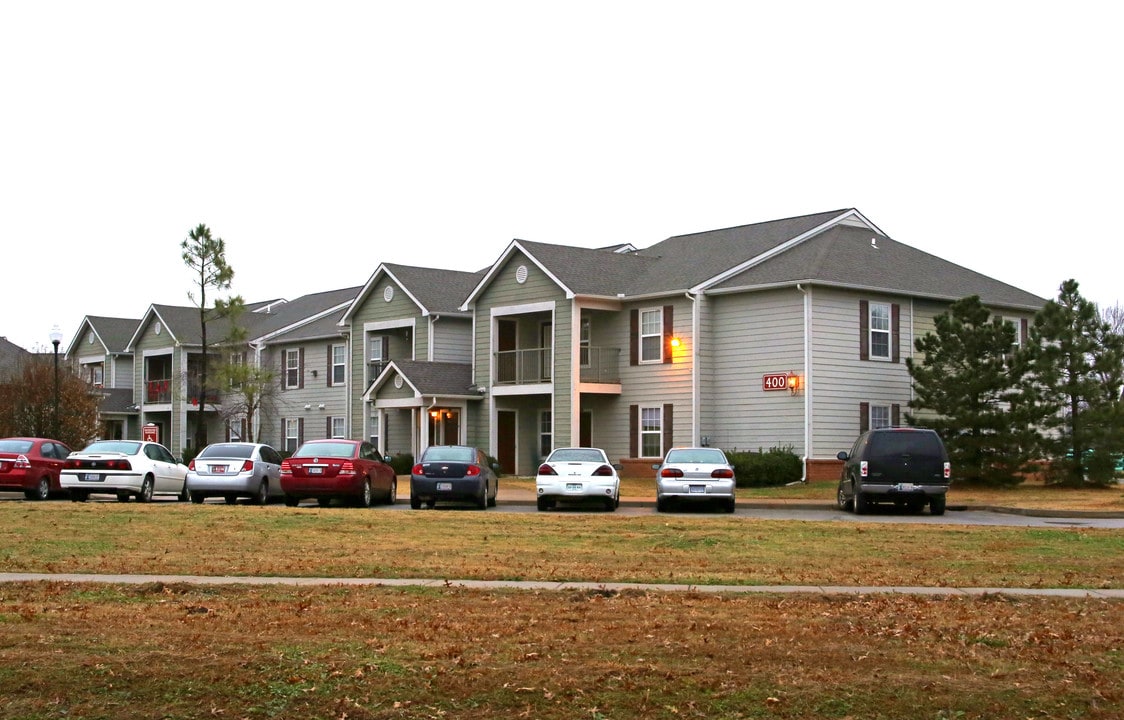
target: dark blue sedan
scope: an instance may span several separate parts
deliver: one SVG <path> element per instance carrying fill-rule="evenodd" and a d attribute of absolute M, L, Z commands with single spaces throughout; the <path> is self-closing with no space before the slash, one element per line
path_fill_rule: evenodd
<path fill-rule="evenodd" d="M 498 491 L 498 478 L 486 455 L 479 449 L 468 446 L 442 446 L 430 446 L 424 451 L 420 460 L 412 467 L 410 490 L 410 504 L 413 509 L 419 509 L 424 502 L 431 509 L 439 501 L 473 502 L 482 510 L 495 505 Z"/>

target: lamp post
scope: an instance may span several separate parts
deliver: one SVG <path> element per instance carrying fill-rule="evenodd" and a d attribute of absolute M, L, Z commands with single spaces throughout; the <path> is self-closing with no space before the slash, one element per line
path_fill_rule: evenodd
<path fill-rule="evenodd" d="M 59 404 L 59 375 L 58 352 L 60 343 L 62 339 L 62 333 L 57 323 L 51 330 L 49 337 L 53 347 L 54 363 L 53 415 L 52 438 L 58 439 L 59 433 L 59 422 L 58 418 Z"/>

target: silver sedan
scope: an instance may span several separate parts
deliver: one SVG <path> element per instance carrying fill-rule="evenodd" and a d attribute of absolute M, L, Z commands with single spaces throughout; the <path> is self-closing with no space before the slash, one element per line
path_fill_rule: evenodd
<path fill-rule="evenodd" d="M 685 501 L 703 501 L 718 502 L 726 512 L 735 512 L 735 476 L 732 465 L 728 461 L 722 450 L 715 448 L 698 448 L 686 447 L 669 449 L 662 464 L 652 466 L 656 470 L 657 500 L 657 510 L 663 512 L 669 510 L 672 502 Z"/>
<path fill-rule="evenodd" d="M 283 494 L 280 483 L 280 471 L 281 457 L 271 446 L 257 443 L 227 442 L 208 445 L 189 463 L 186 481 L 188 493 L 193 503 L 202 503 L 207 497 L 214 496 L 223 497 L 228 504 L 234 504 L 239 497 L 249 497 L 255 504 L 264 505 L 272 498 L 281 498 Z"/>

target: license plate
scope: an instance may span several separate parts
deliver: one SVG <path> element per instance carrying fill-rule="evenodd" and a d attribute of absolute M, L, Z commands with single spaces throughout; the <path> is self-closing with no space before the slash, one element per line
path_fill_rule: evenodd
<path fill-rule="evenodd" d="M 702 485 L 692 485 L 688 487 L 691 494 L 705 494 L 706 487 Z"/>
<path fill-rule="evenodd" d="M 920 487 L 912 483 L 900 483 L 895 486 L 895 490 L 902 492 L 911 492 L 920 489 Z"/>
<path fill-rule="evenodd" d="M 437 491 L 452 491 L 452 482 L 437 482 L 436 487 Z"/>
<path fill-rule="evenodd" d="M 98 482 L 102 479 L 100 474 L 92 473 L 87 473 L 82 476 L 82 480 L 88 482 Z"/>
<path fill-rule="evenodd" d="M 310 467 L 306 469 L 310 475 L 323 474 L 323 467 Z"/>
<path fill-rule="evenodd" d="M 211 465 L 210 469 L 212 473 L 221 474 L 226 473 L 227 469 L 227 465 Z"/>
<path fill-rule="evenodd" d="M 582 491 L 582 483 L 567 483 L 566 488 L 567 491 Z"/>

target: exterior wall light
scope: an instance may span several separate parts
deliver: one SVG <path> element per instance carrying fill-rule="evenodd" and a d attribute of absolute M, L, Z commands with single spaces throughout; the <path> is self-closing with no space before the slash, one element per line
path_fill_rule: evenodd
<path fill-rule="evenodd" d="M 677 348 L 681 346 L 681 341 L 678 336 L 674 336 L 670 338 L 670 344 L 672 348 Z"/>
<path fill-rule="evenodd" d="M 789 373 L 787 380 L 787 385 L 792 395 L 797 395 L 800 389 L 800 377 L 794 373 Z"/>

